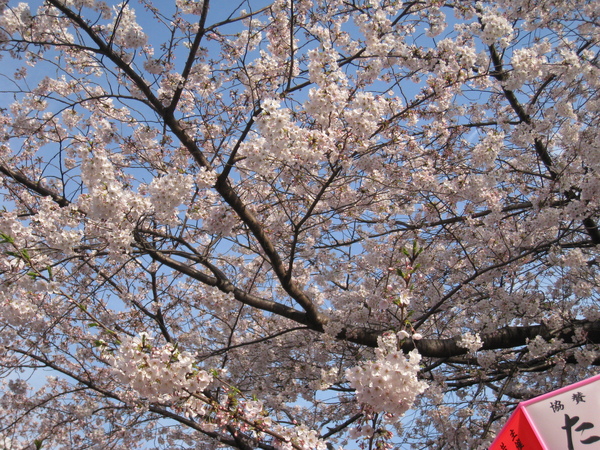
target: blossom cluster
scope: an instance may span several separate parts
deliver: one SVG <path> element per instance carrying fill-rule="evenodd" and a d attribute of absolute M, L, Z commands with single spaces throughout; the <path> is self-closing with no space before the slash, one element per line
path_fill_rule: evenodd
<path fill-rule="evenodd" d="M 176 0 L 176 4 L 179 9 L 185 14 L 189 14 L 200 15 L 202 12 L 204 2 L 201 0 L 200 1 L 196 0 Z"/>
<path fill-rule="evenodd" d="M 546 53 L 550 51 L 551 46 L 547 41 L 543 41 L 528 48 L 520 48 L 514 50 L 511 62 L 513 69 L 506 84 L 507 89 L 515 90 L 519 88 L 528 81 L 541 77 L 544 73 L 543 67 L 547 62 Z"/>
<path fill-rule="evenodd" d="M 179 173 L 170 173 L 163 177 L 156 178 L 151 182 L 148 188 L 148 192 L 150 195 L 150 200 L 154 208 L 154 211 L 158 220 L 169 222 L 174 216 L 175 210 L 190 193 L 192 185 L 192 180 L 191 176 L 187 176 Z"/>
<path fill-rule="evenodd" d="M 327 446 L 323 440 L 319 439 L 317 432 L 308 428 L 304 425 L 300 425 L 292 428 L 288 428 L 280 430 L 280 434 L 286 437 L 288 441 L 276 441 L 274 447 L 278 450 L 292 450 L 295 448 L 299 448 L 303 450 L 326 450 Z"/>
<path fill-rule="evenodd" d="M 417 350 L 413 350 L 406 356 L 401 350 L 397 350 L 397 337 L 391 333 L 378 338 L 378 347 L 376 351 L 376 357 L 374 361 L 369 361 L 362 365 L 347 369 L 346 376 L 355 390 L 358 401 L 373 411 L 390 413 L 397 421 L 412 406 L 418 394 L 424 392 L 427 387 L 427 383 L 418 379 L 419 365 L 421 357 Z"/>
<path fill-rule="evenodd" d="M 108 28 L 111 33 L 113 33 L 112 38 L 114 43 L 125 48 L 137 48 L 142 46 L 147 42 L 147 37 L 143 31 L 141 26 L 137 23 L 135 11 L 127 5 L 116 8 L 114 22 Z"/>
<path fill-rule="evenodd" d="M 25 3 L 20 3 L 12 9 L 8 10 L 5 9 L 5 4 L 3 1 L 2 10 L 3 14 L 0 20 L 0 24 L 7 33 L 14 33 L 18 31 L 24 30 L 32 24 L 32 17 L 29 5 Z"/>
<path fill-rule="evenodd" d="M 130 189 L 123 179 L 122 173 L 112 161 L 113 156 L 103 149 L 97 149 L 92 153 L 83 149 L 79 152 L 82 160 L 81 166 L 81 178 L 89 192 L 80 196 L 76 202 L 79 210 L 84 212 L 88 220 L 85 228 L 89 233 L 100 229 L 106 237 L 110 229 L 109 247 L 113 250 L 128 248 L 132 240 L 132 230 L 135 220 L 150 210 L 149 200 Z"/>
<path fill-rule="evenodd" d="M 501 47 L 507 47 L 512 38 L 513 28 L 508 20 L 501 15 L 490 12 L 486 12 L 481 16 L 482 28 L 480 36 L 484 44 L 491 45 L 497 42 L 499 43 Z"/>
<path fill-rule="evenodd" d="M 204 408 L 204 403 L 197 398 L 212 380 L 212 376 L 207 372 L 197 368 L 193 355 L 185 351 L 180 351 L 170 343 L 160 346 L 154 345 L 152 337 L 145 333 L 141 333 L 137 336 L 124 338 L 119 347 L 114 353 L 106 357 L 118 380 L 130 388 L 136 395 L 131 397 L 134 401 L 142 399 L 152 403 L 157 402 L 165 404 L 173 404 L 184 409 L 189 414 L 193 415 L 201 413 Z"/>
<path fill-rule="evenodd" d="M 458 342 L 459 346 L 466 349 L 470 352 L 475 352 L 483 346 L 483 342 L 480 337 L 478 332 L 474 334 L 467 331 L 461 338 Z"/>
<path fill-rule="evenodd" d="M 589 373 L 600 352 L 590 327 L 600 318 L 598 279 L 600 72 L 596 52 L 600 6 L 588 0 L 468 2 L 372 0 L 272 0 L 267 8 L 256 0 L 210 8 L 206 0 L 144 1 L 63 0 L 34 2 L 0 0 L 0 56 L 4 55 L 5 107 L 0 113 L 0 391 L 3 419 L 0 448 L 44 438 L 44 448 L 220 446 L 247 440 L 252 447 L 324 449 L 355 440 L 349 447 L 390 448 L 445 446 L 451 448 L 485 448 L 502 420 L 484 427 L 477 418 L 504 415 L 511 400 L 495 398 L 502 377 L 492 377 L 490 388 L 471 395 L 482 378 L 514 365 L 513 394 L 522 386 L 542 390 Z M 3 381 L 51 367 L 58 376 L 27 392 Z M 531 338 L 524 353 L 505 327 L 518 327 Z M 534 373 L 520 370 L 551 357 L 553 362 Z M 554 340 L 535 337 L 541 322 Z M 356 401 L 349 401 L 344 386 L 355 389 Z M 473 370 L 451 363 L 462 357 Z M 497 343 L 481 340 L 498 331 Z M 99 342 L 104 365 L 95 356 Z M 414 241 L 412 252 L 402 246 Z"/>
<path fill-rule="evenodd" d="M 1 311 L 0 318 L 3 322 L 9 323 L 16 327 L 28 327 L 32 329 L 43 329 L 44 321 L 37 303 L 41 303 L 44 297 L 41 293 L 26 292 L 20 289 L 7 289 L 8 292 L 0 292 L 0 307 Z M 8 341 L 12 337 L 12 333 L 5 329 L 2 337 L 2 341 Z M 44 286 L 40 282 L 33 284 L 32 290 L 42 290 Z M 14 296 L 13 292 L 19 294 Z"/>

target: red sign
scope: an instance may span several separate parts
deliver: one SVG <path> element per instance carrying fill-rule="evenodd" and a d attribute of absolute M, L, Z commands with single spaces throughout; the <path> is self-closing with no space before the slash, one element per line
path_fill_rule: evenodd
<path fill-rule="evenodd" d="M 591 378 L 521 403 L 505 425 L 488 450 L 600 450 L 600 375 Z"/>

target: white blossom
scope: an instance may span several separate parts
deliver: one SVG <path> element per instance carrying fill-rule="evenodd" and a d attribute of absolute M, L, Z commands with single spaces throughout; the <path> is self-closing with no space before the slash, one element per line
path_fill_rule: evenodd
<path fill-rule="evenodd" d="M 461 339 L 457 343 L 458 346 L 466 349 L 470 352 L 475 352 L 483 346 L 483 342 L 480 337 L 478 333 L 472 334 L 474 333 L 467 332 L 461 336 Z"/>
<path fill-rule="evenodd" d="M 391 335 L 387 337 L 379 337 L 379 346 L 376 351 L 376 359 L 354 367 L 346 371 L 346 378 L 350 381 L 350 385 L 356 390 L 357 400 L 374 411 L 392 414 L 395 420 L 399 420 L 412 405 L 417 395 L 425 391 L 427 383 L 418 379 L 419 365 L 422 356 L 414 349 L 405 356 L 402 351 L 390 348 L 390 341 L 396 342 L 396 338 Z"/>

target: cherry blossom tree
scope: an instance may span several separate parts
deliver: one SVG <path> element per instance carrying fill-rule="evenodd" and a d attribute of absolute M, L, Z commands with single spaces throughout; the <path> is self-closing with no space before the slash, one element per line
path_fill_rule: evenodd
<path fill-rule="evenodd" d="M 591 0 L 401 1 L 390 0 L 156 1 L 41 0 L 24 3 L 0 0 L 1 81 L 0 188 L 3 200 L 0 222 L 0 448 L 240 448 L 287 449 L 486 448 L 518 402 L 595 374 L 599 363 L 600 324 L 598 259 L 600 203 L 600 3 Z"/>

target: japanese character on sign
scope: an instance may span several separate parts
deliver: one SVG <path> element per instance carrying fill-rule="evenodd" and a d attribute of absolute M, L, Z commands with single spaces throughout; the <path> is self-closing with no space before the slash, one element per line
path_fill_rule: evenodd
<path fill-rule="evenodd" d="M 585 395 L 582 394 L 584 393 L 579 392 L 572 394 L 572 400 L 578 404 L 581 402 L 585 402 L 584 397 L 585 399 Z"/>
<path fill-rule="evenodd" d="M 555 413 L 561 410 L 564 410 L 564 406 L 561 401 L 557 400 L 553 401 L 555 402 L 551 402 L 550 406 L 553 412 Z"/>
<path fill-rule="evenodd" d="M 573 442 L 572 429 L 575 424 L 580 420 L 578 416 L 571 417 L 565 413 L 565 426 L 562 427 L 562 429 L 566 430 L 567 436 L 567 450 L 575 450 Z M 587 422 L 583 422 L 574 430 L 577 432 L 581 432 L 583 436 L 583 431 L 593 428 L 594 424 Z M 600 436 L 595 436 L 595 435 L 579 441 L 583 444 L 591 444 L 595 442 L 600 441 Z"/>
<path fill-rule="evenodd" d="M 517 450 L 521 450 L 525 447 L 521 440 L 518 436 L 514 429 L 510 429 L 509 432 L 511 438 L 515 445 L 517 449 Z M 501 445 L 501 449 L 503 450 L 507 450 L 506 444 L 502 443 Z"/>

